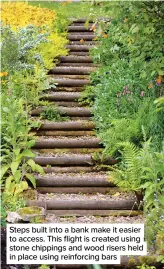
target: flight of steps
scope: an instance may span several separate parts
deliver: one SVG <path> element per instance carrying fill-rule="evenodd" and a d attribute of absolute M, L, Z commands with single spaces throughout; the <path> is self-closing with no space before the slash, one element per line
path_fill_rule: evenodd
<path fill-rule="evenodd" d="M 88 51 L 94 44 L 95 35 L 91 28 L 93 22 L 90 21 L 88 30 L 84 27 L 85 19 L 80 19 L 73 22 L 68 28 L 68 33 L 69 45 L 66 46 L 70 50 L 68 56 L 61 56 L 58 66 L 49 71 L 49 75 L 54 78 L 58 88 L 47 92 L 41 99 L 52 102 L 57 105 L 60 112 L 69 117 L 69 121 L 61 122 L 45 121 L 38 130 L 36 130 L 37 141 L 34 147 L 34 151 L 36 155 L 35 159 L 36 163 L 44 167 L 45 175 L 36 175 L 38 192 L 43 194 L 50 193 L 59 194 L 61 198 L 49 199 L 28 200 L 28 205 L 37 205 L 46 207 L 47 213 L 51 213 L 60 216 L 84 216 L 88 215 L 95 216 L 136 216 L 140 214 L 135 199 L 128 196 L 121 199 L 112 198 L 112 196 L 120 192 L 119 188 L 114 185 L 112 181 L 110 183 L 110 176 L 102 169 L 97 164 L 93 157 L 94 152 L 102 152 L 102 145 L 100 140 L 96 137 L 95 130 L 95 125 L 92 120 L 92 112 L 90 108 L 84 106 L 78 101 L 85 86 L 90 84 L 89 77 L 90 72 L 94 71 L 96 67 L 93 63 Z M 31 111 L 34 118 L 40 115 L 42 108 Z M 76 193 L 76 197 L 71 200 L 68 196 Z M 114 160 L 110 158 L 107 163 L 113 164 Z"/>

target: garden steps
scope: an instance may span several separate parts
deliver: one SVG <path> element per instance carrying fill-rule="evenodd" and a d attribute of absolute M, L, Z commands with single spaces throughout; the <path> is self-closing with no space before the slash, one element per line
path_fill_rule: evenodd
<path fill-rule="evenodd" d="M 96 66 L 93 64 L 92 59 L 89 55 L 89 50 L 98 42 L 94 41 L 95 35 L 91 28 L 87 30 L 84 25 L 85 19 L 75 20 L 68 30 L 68 38 L 70 43 L 66 46 L 70 50 L 68 56 L 63 56 L 59 57 L 59 63 L 49 73 L 57 85 L 56 88 L 50 90 L 40 99 L 50 101 L 51 107 L 58 104 L 58 111 L 64 115 L 70 117 L 68 121 L 60 122 L 48 122 L 44 121 L 39 128 L 34 130 L 37 139 L 33 150 L 36 154 L 34 159 L 36 163 L 42 166 L 45 174 L 36 176 L 36 181 L 38 192 L 38 200 L 28 201 L 28 205 L 37 205 L 45 207 L 48 214 L 54 214 L 57 216 L 84 216 L 88 215 L 93 216 L 137 216 L 141 214 L 136 201 L 133 195 L 125 195 L 110 179 L 110 174 L 107 170 L 107 166 L 119 163 L 111 157 L 103 161 L 100 159 L 103 149 L 100 139 L 97 138 L 95 132 L 95 125 L 92 120 L 93 114 L 91 108 L 85 107 L 79 101 L 86 86 L 91 84 L 89 78 L 89 74 L 94 71 Z M 45 107 L 40 107 L 32 111 L 32 116 L 39 116 Z"/>

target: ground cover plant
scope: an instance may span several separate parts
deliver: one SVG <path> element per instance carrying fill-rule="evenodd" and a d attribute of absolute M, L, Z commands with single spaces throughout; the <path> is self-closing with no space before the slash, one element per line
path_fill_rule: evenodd
<path fill-rule="evenodd" d="M 163 97 L 164 95 L 163 80 L 164 70 L 163 33 L 164 19 L 164 5 L 162 1 L 140 2 L 107 2 L 103 1 L 100 10 L 105 9 L 111 20 L 104 24 L 102 23 L 95 29 L 98 36 L 99 45 L 90 52 L 95 62 L 101 66 L 91 76 L 92 86 L 87 87 L 83 95 L 83 102 L 91 103 L 94 114 L 94 118 L 97 128 L 97 133 L 104 143 L 105 148 L 103 154 L 104 157 L 112 156 L 120 160 L 119 164 L 115 165 L 110 173 L 113 177 L 113 180 L 118 186 L 127 191 L 135 191 L 138 199 L 144 201 L 144 211 L 146 219 L 146 238 L 148 242 L 150 250 L 155 251 L 158 255 L 158 259 L 164 261 L 164 255 L 162 243 L 164 212 L 164 156 L 163 145 L 164 123 Z"/>

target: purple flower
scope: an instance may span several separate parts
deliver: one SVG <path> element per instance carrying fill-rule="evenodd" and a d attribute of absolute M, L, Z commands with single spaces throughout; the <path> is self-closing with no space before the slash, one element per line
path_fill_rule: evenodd
<path fill-rule="evenodd" d="M 142 96 L 142 98 L 145 94 L 145 92 L 143 91 L 141 91 L 140 96 Z"/>

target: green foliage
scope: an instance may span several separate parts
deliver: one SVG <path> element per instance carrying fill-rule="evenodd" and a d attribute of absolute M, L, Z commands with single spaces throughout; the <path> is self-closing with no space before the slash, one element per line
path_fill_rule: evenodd
<path fill-rule="evenodd" d="M 35 188 L 36 186 L 35 179 L 33 175 L 31 175 L 31 171 L 43 172 L 43 169 L 32 160 L 35 155 L 32 153 L 31 148 L 35 143 L 35 140 L 28 134 L 30 130 L 33 125 L 31 121 L 28 117 L 28 113 L 29 107 L 24 103 L 23 99 L 16 99 L 11 96 L 5 97 L 7 96 L 2 95 L 2 99 L 4 106 L 2 109 L 2 150 L 1 148 L 2 156 L 1 184 L 5 188 L 2 196 L 3 200 L 7 202 L 12 201 L 12 203 L 16 202 L 23 191 L 28 189 L 28 183 L 24 180 L 29 180 Z"/>
<path fill-rule="evenodd" d="M 8 212 L 16 212 L 16 210 L 25 206 L 25 202 L 23 198 L 21 197 L 19 197 L 16 201 L 12 199 L 9 199 L 7 202 L 2 196 L 1 205 L 1 225 L 2 227 L 6 227 L 6 219 Z"/>
<path fill-rule="evenodd" d="M 66 121 L 70 118 L 69 117 L 65 117 L 63 113 L 63 117 L 62 115 L 59 111 L 57 107 L 53 106 L 54 107 L 50 106 L 48 107 L 46 107 L 43 112 L 42 111 L 40 115 L 42 119 L 46 119 L 52 121 Z"/>
<path fill-rule="evenodd" d="M 49 269 L 50 267 L 51 266 L 47 265 L 42 264 L 42 265 L 37 268 L 40 269 Z"/>
<path fill-rule="evenodd" d="M 162 255 L 164 255 L 163 248 L 163 238 L 164 228 L 163 224 L 164 218 L 164 165 L 164 149 L 160 152 L 154 152 L 154 150 L 151 146 L 150 140 L 146 141 L 141 149 L 137 148 L 135 145 L 128 142 L 120 143 L 120 146 L 124 148 L 121 150 L 122 158 L 122 162 L 112 169 L 113 170 L 110 174 L 117 185 L 123 189 L 127 191 L 142 191 L 144 198 L 144 211 L 146 218 L 146 229 L 145 229 L 148 245 L 152 250 L 156 250 L 160 256 L 161 260 L 163 260 Z"/>
<path fill-rule="evenodd" d="M 151 144 L 149 139 L 148 141 L 143 143 L 143 147 L 140 149 L 133 144 L 129 142 L 123 142 L 118 145 L 123 148 L 120 152 L 122 156 L 122 160 L 121 164 L 117 165 L 118 168 L 113 168 L 113 172 L 111 172 L 112 175 L 116 184 L 122 188 L 128 191 L 129 190 L 137 191 L 138 190 L 144 190 L 144 195 L 145 207 L 144 207 L 146 211 L 151 209 L 155 206 L 156 207 L 163 207 L 164 205 L 163 193 L 164 185 L 164 165 L 163 167 L 164 159 L 164 149 L 160 152 L 154 152 L 150 146 Z"/>
<path fill-rule="evenodd" d="M 159 112 L 159 111 L 164 110 L 164 96 L 158 98 L 153 102 L 155 103 L 157 108 L 156 111 Z"/>
<path fill-rule="evenodd" d="M 2 146 L 1 150 L 2 154 L 2 162 L 1 185 L 5 188 L 2 197 L 4 203 L 16 204 L 23 191 L 28 189 L 28 181 L 32 184 L 35 189 L 36 185 L 35 178 L 32 174 L 32 172 L 36 172 L 43 173 L 43 169 L 33 161 L 34 155 L 31 150 L 32 146 L 35 144 L 35 140 L 29 136 L 29 131 L 34 127 L 39 127 L 39 123 L 30 121 L 29 115 L 32 108 L 40 103 L 40 94 L 45 90 L 55 86 L 47 76 L 47 69 L 52 65 L 54 57 L 67 53 L 63 46 L 67 43 L 65 36 L 60 37 L 55 32 L 50 30 L 47 26 L 39 27 L 31 25 L 17 29 L 17 31 L 13 31 L 10 26 L 2 26 L 2 72 L 2 101 L 3 105 L 2 112 Z"/>
<path fill-rule="evenodd" d="M 136 191 L 140 187 L 142 174 L 143 172 L 143 163 L 141 158 L 142 154 L 142 150 L 139 150 L 135 145 L 128 142 L 123 142 L 119 145 L 123 148 L 122 152 L 121 150 L 123 162 L 121 163 L 119 168 L 113 168 L 113 172 L 111 172 L 111 175 L 114 180 L 115 183 L 121 188 L 127 191 Z"/>
<path fill-rule="evenodd" d="M 141 265 L 136 267 L 138 269 L 156 269 L 156 267 L 155 266 L 151 266 L 147 265 L 145 263 Z"/>
<path fill-rule="evenodd" d="M 67 19 L 68 23 L 70 20 L 70 18 L 80 18 L 85 17 L 98 18 L 96 17 L 100 16 L 100 6 L 92 5 L 94 4 L 90 1 L 86 1 L 74 2 L 75 1 L 69 2 L 65 1 L 65 3 L 54 1 L 30 1 L 29 4 L 41 7 L 45 7 L 54 10 L 57 14 L 58 24 L 60 24 L 61 25 L 57 26 L 57 29 L 60 29 Z M 102 8 L 101 10 L 101 15 L 103 16 L 107 16 L 105 11 Z M 61 17 L 61 21 L 60 19 Z"/>
<path fill-rule="evenodd" d="M 164 131 L 164 111 L 161 106 L 155 114 L 155 109 L 154 100 L 160 97 L 155 103 L 162 104 L 163 86 L 162 82 L 163 66 L 164 68 L 162 42 L 163 44 L 163 22 L 164 6 L 159 2 L 117 2 L 107 1 L 101 6 L 112 20 L 105 23 L 102 22 L 99 28 L 96 32 L 99 37 L 99 45 L 91 51 L 94 61 L 100 63 L 100 67 L 91 77 L 94 90 L 92 96 L 92 91 L 87 90 L 84 94 L 84 99 L 92 103 L 94 99 L 93 107 L 95 120 L 98 131 L 106 147 L 105 154 L 114 154 L 117 149 L 118 142 L 127 141 L 133 142 L 139 147 L 142 141 L 141 126 L 144 126 L 147 136 L 152 138 L 155 150 L 161 150 L 162 144 L 161 143 Z M 156 16 L 158 12 L 161 16 Z"/>

